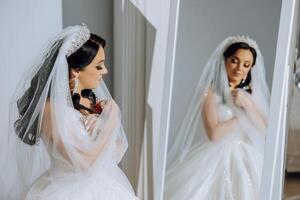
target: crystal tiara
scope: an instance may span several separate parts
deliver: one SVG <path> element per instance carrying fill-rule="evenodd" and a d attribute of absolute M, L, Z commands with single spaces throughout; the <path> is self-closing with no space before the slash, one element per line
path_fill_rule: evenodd
<path fill-rule="evenodd" d="M 227 46 L 229 46 L 234 43 L 241 42 L 247 43 L 250 46 L 255 49 L 258 49 L 258 46 L 256 42 L 248 36 L 246 35 L 240 35 L 236 36 L 232 37 L 232 38 Z"/>
<path fill-rule="evenodd" d="M 71 47 L 67 52 L 67 57 L 68 57 L 78 50 L 83 44 L 89 40 L 90 36 L 90 32 L 86 25 L 87 24 L 82 23 L 82 26 L 81 24 L 79 32 L 75 33 L 74 39 L 72 41 Z"/>

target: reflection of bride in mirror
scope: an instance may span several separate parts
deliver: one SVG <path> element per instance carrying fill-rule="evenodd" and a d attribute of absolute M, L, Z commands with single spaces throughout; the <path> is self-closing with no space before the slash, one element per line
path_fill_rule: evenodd
<path fill-rule="evenodd" d="M 118 165 L 127 148 L 127 141 L 122 127 L 119 108 L 110 95 L 101 77 L 107 73 L 105 65 L 105 40 L 95 34 L 91 34 L 86 26 L 76 26 L 68 27 L 50 42 L 50 44 L 32 67 L 32 71 L 24 77 L 13 99 L 10 115 L 9 147 L 5 164 L 1 163 L 1 177 L 0 198 L 8 200 L 19 200 L 23 199 L 34 200 L 94 200 L 98 199 L 117 200 L 133 200 L 137 199 L 125 174 L 119 169 Z"/>
<path fill-rule="evenodd" d="M 165 200 L 187 200 L 200 199 L 207 200 L 214 199 L 219 200 L 236 199 L 240 200 L 251 199 L 258 199 L 262 167 L 264 143 L 267 125 L 269 102 L 269 91 L 265 79 L 265 69 L 262 56 L 256 42 L 245 36 L 228 37 L 218 46 L 205 67 L 183 122 L 175 137 L 175 142 L 171 145 L 168 155 L 165 192 Z"/>

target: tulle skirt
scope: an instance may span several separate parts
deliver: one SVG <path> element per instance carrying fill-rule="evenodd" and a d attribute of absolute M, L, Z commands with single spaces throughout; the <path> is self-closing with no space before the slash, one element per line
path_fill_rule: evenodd
<path fill-rule="evenodd" d="M 253 200 L 258 199 L 263 157 L 241 134 L 237 133 L 234 133 L 215 143 L 209 142 L 203 145 L 194 147 L 188 154 L 182 163 L 176 166 L 169 166 L 170 168 L 167 173 L 164 197 L 165 200 L 249 200 Z"/>
<path fill-rule="evenodd" d="M 70 171 L 63 170 L 51 169 L 45 172 L 32 186 L 29 192 L 27 193 L 26 200 L 137 200 L 137 197 L 135 195 L 127 178 L 117 166 L 113 169 L 98 168 L 92 172 L 87 173 L 75 174 Z"/>

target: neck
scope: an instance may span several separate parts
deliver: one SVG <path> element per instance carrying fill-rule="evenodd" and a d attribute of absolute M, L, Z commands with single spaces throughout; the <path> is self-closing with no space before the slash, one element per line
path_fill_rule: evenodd
<path fill-rule="evenodd" d="M 229 82 L 230 88 L 231 90 L 235 89 L 235 87 L 240 83 L 231 81 Z"/>
<path fill-rule="evenodd" d="M 84 88 L 83 89 L 82 84 L 81 86 L 79 82 L 77 89 L 77 93 L 81 96 L 81 92 Z"/>

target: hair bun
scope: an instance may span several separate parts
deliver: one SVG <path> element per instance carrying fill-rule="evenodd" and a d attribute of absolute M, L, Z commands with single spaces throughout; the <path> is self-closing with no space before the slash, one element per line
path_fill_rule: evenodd
<path fill-rule="evenodd" d="M 97 103 L 96 102 L 96 97 L 94 93 L 91 89 L 83 89 L 81 92 L 81 96 L 87 98 L 91 101 L 92 101 L 93 104 Z"/>

